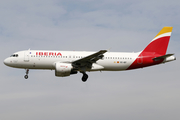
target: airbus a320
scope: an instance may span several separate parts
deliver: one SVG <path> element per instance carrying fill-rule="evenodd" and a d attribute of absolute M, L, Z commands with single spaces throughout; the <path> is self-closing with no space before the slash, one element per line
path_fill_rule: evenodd
<path fill-rule="evenodd" d="M 166 54 L 167 49 L 173 27 L 164 27 L 145 48 L 145 49 L 139 52 L 134 53 L 120 52 L 110 52 L 107 50 L 101 50 L 96 52 L 74 51 L 59 51 L 37 50 L 26 50 L 17 52 L 13 54 L 9 57 L 4 60 L 4 64 L 11 67 L 25 69 L 26 73 L 24 77 L 25 79 L 29 79 L 28 78 L 29 69 L 40 69 L 55 70 L 55 76 L 60 77 L 64 77 L 69 76 L 73 74 L 77 74 L 79 72 L 83 74 L 82 79 L 84 83 L 88 78 L 87 72 L 94 71 L 119 71 L 128 70 L 146 67 L 151 66 L 176 60 L 174 54 Z"/>

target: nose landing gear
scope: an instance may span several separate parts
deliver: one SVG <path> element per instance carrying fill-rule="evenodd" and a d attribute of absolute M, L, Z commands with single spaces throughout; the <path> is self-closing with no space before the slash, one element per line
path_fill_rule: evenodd
<path fill-rule="evenodd" d="M 28 78 L 29 69 L 26 69 L 26 75 L 24 77 L 25 79 L 29 79 Z"/>

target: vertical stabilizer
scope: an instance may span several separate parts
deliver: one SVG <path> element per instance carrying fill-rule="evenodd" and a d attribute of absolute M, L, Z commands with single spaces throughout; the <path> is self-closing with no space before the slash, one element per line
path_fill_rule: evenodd
<path fill-rule="evenodd" d="M 154 38 L 149 44 L 142 52 L 142 53 L 146 52 L 157 53 L 155 54 L 165 55 L 166 53 L 169 41 L 173 27 L 163 27 L 162 29 Z"/>

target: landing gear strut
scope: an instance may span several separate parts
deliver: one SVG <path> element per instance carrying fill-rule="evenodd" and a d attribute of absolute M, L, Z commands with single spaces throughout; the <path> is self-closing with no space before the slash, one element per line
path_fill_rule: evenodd
<path fill-rule="evenodd" d="M 28 78 L 29 69 L 26 69 L 26 75 L 24 77 L 25 79 L 29 79 Z"/>
<path fill-rule="evenodd" d="M 83 74 L 82 79 L 83 82 L 86 82 L 88 78 L 88 76 L 85 72 L 81 73 Z"/>

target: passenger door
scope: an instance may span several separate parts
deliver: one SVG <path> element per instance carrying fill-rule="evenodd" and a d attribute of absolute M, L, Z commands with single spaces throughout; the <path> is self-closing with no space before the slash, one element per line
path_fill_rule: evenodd
<path fill-rule="evenodd" d="M 29 62 L 29 51 L 25 51 L 24 54 L 24 60 L 25 62 Z"/>

